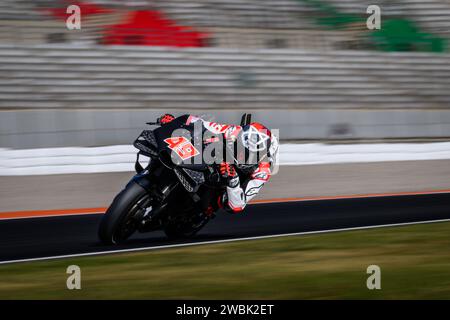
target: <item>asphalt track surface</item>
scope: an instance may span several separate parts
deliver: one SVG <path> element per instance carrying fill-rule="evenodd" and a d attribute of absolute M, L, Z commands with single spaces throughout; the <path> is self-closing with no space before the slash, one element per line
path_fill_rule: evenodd
<path fill-rule="evenodd" d="M 441 194 L 397 196 L 362 198 L 258 204 L 248 206 L 244 214 L 232 215 L 221 211 L 194 239 L 183 242 L 200 242 L 304 232 L 412 222 L 450 219 L 450 192 Z M 126 244 L 119 246 L 106 246 L 101 244 L 97 238 L 97 228 L 102 214 L 7 220 L 0 221 L 0 262 L 16 260 L 108 251 L 113 250 L 160 246 L 184 243 L 179 241 L 169 241 L 162 232 L 157 232 L 135 235 Z"/>

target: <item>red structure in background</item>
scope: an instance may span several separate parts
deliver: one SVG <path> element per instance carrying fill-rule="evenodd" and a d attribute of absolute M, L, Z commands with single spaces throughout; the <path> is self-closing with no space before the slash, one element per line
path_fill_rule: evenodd
<path fill-rule="evenodd" d="M 163 14 L 157 11 L 134 11 L 129 13 L 124 23 L 119 24 L 106 27 L 103 39 L 103 44 L 110 45 L 134 45 L 157 46 L 186 47 L 202 47 L 206 45 L 205 41 L 208 35 L 196 31 L 189 27 L 181 26 L 177 26 L 175 22 L 164 17 Z"/>

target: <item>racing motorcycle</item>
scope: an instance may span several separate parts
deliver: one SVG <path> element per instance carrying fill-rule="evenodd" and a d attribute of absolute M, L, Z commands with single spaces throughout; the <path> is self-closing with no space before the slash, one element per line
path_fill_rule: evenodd
<path fill-rule="evenodd" d="M 162 229 L 169 238 L 185 238 L 194 236 L 199 231 L 215 216 L 214 212 L 218 210 L 217 199 L 225 190 L 226 186 L 219 172 L 218 165 L 214 163 L 205 162 L 201 151 L 212 141 L 217 141 L 219 137 L 205 136 L 203 130 L 197 130 L 193 124 L 188 124 L 189 115 L 183 115 L 164 125 L 159 121 L 146 123 L 157 127 L 153 130 L 144 130 L 135 141 L 134 145 L 138 150 L 135 166 L 136 174 L 116 197 L 102 218 L 99 227 L 98 234 L 101 241 L 106 244 L 121 244 L 136 232 L 150 232 Z M 251 122 L 251 114 L 244 114 L 241 121 L 241 126 Z M 144 168 L 140 161 L 142 156 L 149 159 Z M 223 153 L 231 152 L 224 143 Z"/>

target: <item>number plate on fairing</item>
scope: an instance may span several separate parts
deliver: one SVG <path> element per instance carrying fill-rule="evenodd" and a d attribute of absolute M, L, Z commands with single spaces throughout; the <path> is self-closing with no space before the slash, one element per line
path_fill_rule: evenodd
<path fill-rule="evenodd" d="M 172 137 L 164 140 L 165 143 L 167 143 L 169 149 L 170 149 L 174 152 L 183 160 L 187 160 L 200 154 L 200 153 L 190 141 L 185 137 Z"/>

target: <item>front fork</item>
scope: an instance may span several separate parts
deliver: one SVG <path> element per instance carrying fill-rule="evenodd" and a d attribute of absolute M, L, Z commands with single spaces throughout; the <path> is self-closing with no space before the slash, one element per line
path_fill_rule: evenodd
<path fill-rule="evenodd" d="M 178 182 L 170 181 L 170 179 L 159 179 L 158 183 L 154 182 L 155 174 L 147 169 L 137 174 L 131 179 L 129 183 L 136 183 L 146 190 L 151 199 L 150 204 L 148 208 L 142 208 L 141 213 L 136 219 L 138 220 L 140 226 L 139 230 L 142 232 L 150 231 L 161 227 L 161 216 L 168 205 L 167 199 L 179 184 Z M 152 207 L 150 213 L 148 209 L 150 206 Z"/>

